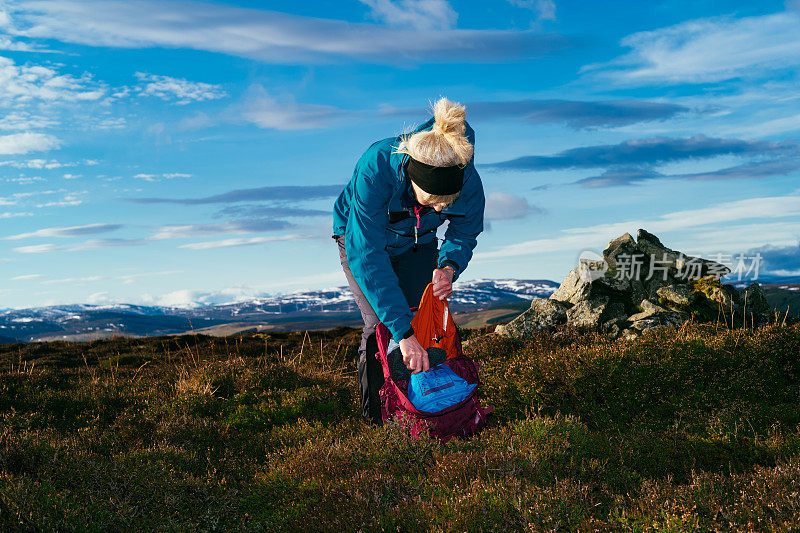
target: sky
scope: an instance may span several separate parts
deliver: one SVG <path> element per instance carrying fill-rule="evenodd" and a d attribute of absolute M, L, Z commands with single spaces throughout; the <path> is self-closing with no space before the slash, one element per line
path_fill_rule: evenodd
<path fill-rule="evenodd" d="M 331 232 L 332 205 L 362 153 L 377 140 L 410 131 L 431 117 L 430 103 L 443 96 L 466 106 L 467 120 L 475 131 L 475 163 L 487 196 L 485 229 L 461 281 L 478 278 L 561 279 L 588 253 L 601 253 L 610 239 L 645 228 L 668 247 L 742 268 L 744 279 L 765 275 L 800 276 L 800 2 L 705 1 L 420 0 L 264 1 L 149 1 L 0 0 L 0 309 L 77 303 L 193 306 L 240 301 L 263 295 L 346 285 Z"/>

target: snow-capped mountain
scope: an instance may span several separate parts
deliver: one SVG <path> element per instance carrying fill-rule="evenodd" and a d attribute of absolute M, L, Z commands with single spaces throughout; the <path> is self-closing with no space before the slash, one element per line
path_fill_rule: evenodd
<path fill-rule="evenodd" d="M 361 316 L 347 287 L 337 287 L 328 289 L 254 298 L 249 300 L 222 304 L 186 307 L 146 306 L 127 304 L 73 304 L 21 309 L 5 309 L 0 312 L 0 342 L 11 342 L 15 339 L 24 342 L 40 340 L 101 338 L 113 335 L 149 336 L 180 333 L 233 323 L 269 326 L 273 328 L 308 329 L 358 323 Z M 480 279 L 454 283 L 454 293 L 450 301 L 453 312 L 471 311 L 538 298 L 546 298 L 558 287 L 558 283 L 549 280 Z"/>

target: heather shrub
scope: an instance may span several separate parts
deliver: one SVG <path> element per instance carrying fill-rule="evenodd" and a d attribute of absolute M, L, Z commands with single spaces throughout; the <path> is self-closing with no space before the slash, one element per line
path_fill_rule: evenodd
<path fill-rule="evenodd" d="M 481 363 L 481 403 L 497 406 L 487 429 L 475 438 L 443 443 L 429 437 L 413 439 L 399 423 L 368 427 L 359 417 L 355 362 L 359 332 L 345 327 L 327 332 L 248 334 L 224 338 L 185 336 L 0 346 L 0 530 L 251 531 L 310 530 L 348 531 L 647 530 L 788 530 L 800 528 L 800 325 L 769 326 L 759 330 L 730 330 L 710 325 L 690 325 L 651 330 L 635 341 L 613 341 L 598 334 L 567 327 L 519 342 L 468 331 L 470 356 Z"/>

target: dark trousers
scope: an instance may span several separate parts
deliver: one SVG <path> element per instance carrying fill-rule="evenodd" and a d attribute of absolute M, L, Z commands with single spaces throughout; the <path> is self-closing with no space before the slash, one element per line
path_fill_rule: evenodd
<path fill-rule="evenodd" d="M 379 391 L 384 382 L 383 371 L 379 362 L 375 356 L 378 350 L 375 332 L 379 319 L 356 282 L 348 265 L 344 242 L 344 235 L 336 236 L 341 263 L 352 293 L 361 313 L 364 324 L 357 365 L 360 385 L 360 394 L 363 418 L 381 425 L 381 413 Z M 418 246 L 416 250 L 410 250 L 391 259 L 391 265 L 398 278 L 400 287 L 410 308 L 418 306 L 426 286 L 431 282 L 433 270 L 437 267 L 438 255 L 438 241 L 434 240 L 429 244 Z"/>

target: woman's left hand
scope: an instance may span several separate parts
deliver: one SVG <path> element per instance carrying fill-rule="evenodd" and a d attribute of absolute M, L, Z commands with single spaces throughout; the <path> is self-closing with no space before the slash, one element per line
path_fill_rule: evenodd
<path fill-rule="evenodd" d="M 448 297 L 452 295 L 452 282 L 454 274 L 453 268 L 449 266 L 445 266 L 444 268 L 433 270 L 432 282 L 433 284 L 433 294 L 441 300 L 447 299 Z"/>

